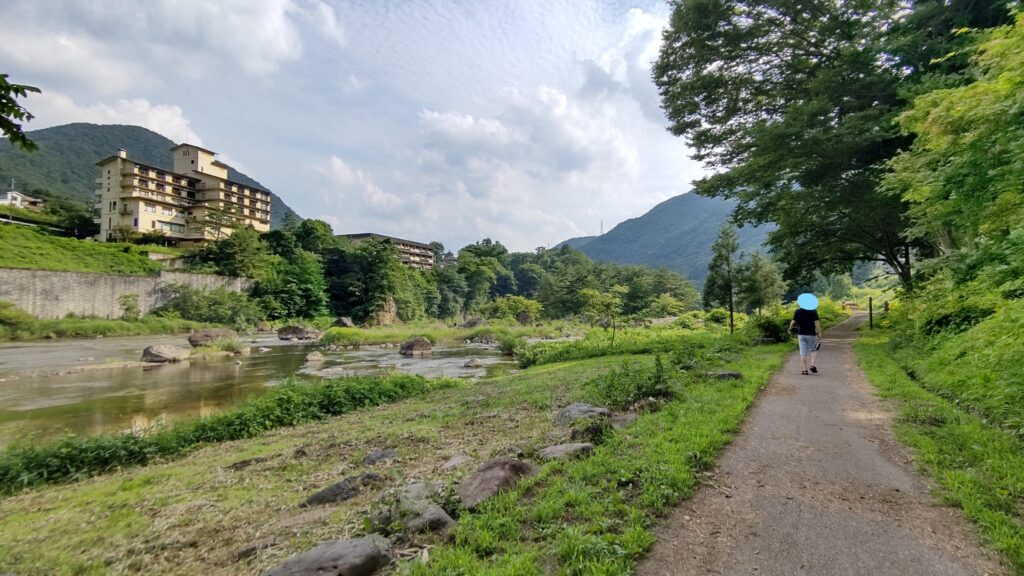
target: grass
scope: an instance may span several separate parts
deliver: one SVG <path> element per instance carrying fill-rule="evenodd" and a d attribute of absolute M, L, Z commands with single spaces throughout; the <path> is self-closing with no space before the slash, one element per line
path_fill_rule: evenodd
<path fill-rule="evenodd" d="M 947 373 L 929 370 L 917 380 L 911 378 L 892 354 L 891 335 L 883 330 L 865 333 L 855 344 L 860 365 L 882 396 L 894 399 L 899 407 L 899 416 L 895 429 L 896 437 L 915 450 L 918 467 L 937 483 L 940 497 L 947 503 L 960 508 L 975 525 L 987 544 L 998 551 L 1016 574 L 1024 574 L 1024 445 L 1016 432 L 999 426 L 1005 422 L 1002 418 L 985 419 L 981 416 L 991 413 L 988 407 L 992 394 L 965 395 L 962 389 L 949 390 L 950 382 L 960 382 L 960 367 L 947 364 Z M 995 384 L 983 374 L 978 374 L 975 383 L 979 392 L 992 389 Z M 926 364 L 939 363 L 944 356 L 940 353 L 927 360 Z M 993 354 L 975 343 L 977 354 Z M 1005 335 L 1019 342 L 1020 333 Z M 954 342 L 945 345 L 955 349 L 958 344 Z M 979 405 L 972 402 L 977 399 L 985 400 Z M 1014 368 L 1004 363 L 1003 368 Z"/>
<path fill-rule="evenodd" d="M 553 322 L 538 326 L 521 326 L 517 324 L 496 324 L 467 329 L 452 327 L 437 323 L 408 324 L 371 328 L 357 328 L 335 327 L 325 330 L 321 343 L 348 346 L 370 345 L 390 343 L 400 343 L 419 336 L 426 337 L 434 344 L 445 343 L 458 343 L 480 337 L 491 336 L 497 339 L 520 337 L 555 338 L 571 332 L 572 328 L 563 322 Z"/>
<path fill-rule="evenodd" d="M 48 226 L 55 226 L 60 227 L 59 222 L 59 218 L 51 214 L 14 206 L 2 205 L 0 208 L 0 218 L 13 217 L 13 218 Z"/>
<path fill-rule="evenodd" d="M 143 252 L 149 250 L 167 251 L 165 249 L 124 244 L 86 241 L 49 235 L 39 230 L 17 225 L 0 225 L 0 267 L 37 269 L 60 271 L 140 275 L 154 275 L 160 271 L 161 265 L 145 256 Z"/>
<path fill-rule="evenodd" d="M 155 574 L 258 574 L 322 540 L 359 534 L 378 492 L 369 491 L 346 503 L 314 509 L 297 508 L 307 496 L 345 477 L 366 470 L 360 460 L 370 449 L 397 448 L 399 459 L 376 469 L 393 486 L 413 479 L 453 483 L 469 470 L 443 474 L 437 468 L 455 453 L 470 454 L 477 462 L 521 450 L 529 457 L 551 442 L 554 413 L 568 403 L 590 399 L 595 392 L 588 384 L 628 360 L 650 367 L 655 359 L 642 356 L 607 356 L 534 368 L 316 422 L 273 430 L 251 439 L 202 448 L 174 462 L 123 470 L 70 485 L 43 487 L 0 500 L 0 565 L 19 574 L 107 574 L 144 571 Z M 608 436 L 591 457 L 576 462 L 547 464 L 540 476 L 496 498 L 472 514 L 462 514 L 454 543 L 432 549 L 430 564 L 405 564 L 401 570 L 421 574 L 625 573 L 635 557 L 652 544 L 651 528 L 657 516 L 694 491 L 700 474 L 737 429 L 753 397 L 788 350 L 786 346 L 745 347 L 725 368 L 742 370 L 746 377 L 734 383 L 711 382 L 677 372 L 669 379 L 678 396 L 659 411 L 643 414 L 632 426 Z M 279 544 L 248 559 L 237 559 L 237 551 L 252 540 L 275 536 Z"/>
<path fill-rule="evenodd" d="M 457 381 L 442 379 L 430 381 L 420 376 L 396 374 L 386 376 L 341 378 L 313 384 L 292 380 L 264 395 L 248 401 L 236 409 L 204 419 L 180 422 L 151 434 L 126 433 L 89 437 L 70 436 L 49 444 L 16 444 L 0 454 L 0 494 L 8 494 L 39 485 L 78 480 L 126 467 L 144 465 L 157 460 L 181 456 L 203 444 L 250 438 L 272 429 L 318 420 L 366 407 L 392 402 L 435 389 L 454 385 Z"/>
<path fill-rule="evenodd" d="M 133 336 L 140 335 L 186 333 L 192 330 L 209 326 L 209 324 L 156 316 L 146 316 L 138 320 L 127 320 L 69 317 L 61 319 L 38 319 L 18 309 L 8 302 L 0 301 L 0 342 L 16 340 L 36 340 L 46 338 L 63 338 L 109 336 Z"/>

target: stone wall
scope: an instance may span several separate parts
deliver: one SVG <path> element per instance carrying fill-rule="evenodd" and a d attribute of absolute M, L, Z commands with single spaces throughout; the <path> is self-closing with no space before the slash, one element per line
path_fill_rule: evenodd
<path fill-rule="evenodd" d="M 238 292 L 247 291 L 252 285 L 251 279 L 168 271 L 163 271 L 157 276 L 144 276 L 67 272 L 22 269 L 0 268 L 0 300 L 10 302 L 19 308 L 37 317 L 47 319 L 62 318 L 69 314 L 107 318 L 119 318 L 122 314 L 118 300 L 122 295 L 137 294 L 141 314 L 147 314 L 164 303 L 166 295 L 163 287 L 169 284 L 182 284 L 206 290 L 222 288 Z"/>

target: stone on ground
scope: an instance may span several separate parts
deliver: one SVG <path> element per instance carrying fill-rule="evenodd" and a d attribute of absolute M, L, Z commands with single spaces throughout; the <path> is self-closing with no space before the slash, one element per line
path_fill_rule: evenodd
<path fill-rule="evenodd" d="M 289 325 L 279 329 L 277 333 L 280 340 L 298 340 L 302 341 L 311 340 L 318 340 L 321 336 L 321 332 L 313 328 L 304 327 L 295 325 Z"/>
<path fill-rule="evenodd" d="M 604 418 L 609 417 L 611 413 L 608 409 L 585 403 L 573 403 L 560 410 L 556 418 L 556 423 L 560 426 L 569 426 L 579 420 L 591 418 Z"/>
<path fill-rule="evenodd" d="M 193 333 L 188 336 L 188 342 L 193 347 L 207 346 L 212 344 L 221 339 L 227 338 L 232 339 L 237 337 L 237 333 L 232 330 L 224 328 L 206 328 Z"/>
<path fill-rule="evenodd" d="M 410 536 L 426 532 L 446 532 L 457 523 L 433 499 L 437 493 L 436 486 L 422 482 L 404 486 L 385 495 L 380 501 L 382 507 L 380 513 L 374 518 L 374 522 L 380 529 L 387 530 L 394 526 L 401 526 L 402 532 Z"/>
<path fill-rule="evenodd" d="M 421 355 L 431 353 L 432 349 L 432 344 L 430 340 L 425 337 L 417 336 L 401 344 L 400 349 L 400 354 L 408 356 L 417 355 Z"/>
<path fill-rule="evenodd" d="M 594 446 L 590 443 L 568 443 L 548 447 L 540 450 L 539 453 L 540 457 L 546 460 L 568 460 L 586 455 L 593 451 Z"/>
<path fill-rule="evenodd" d="M 331 326 L 338 327 L 342 327 L 355 328 L 356 326 L 352 319 L 349 317 L 339 317 Z"/>
<path fill-rule="evenodd" d="M 450 471 L 461 467 L 472 462 L 473 458 L 464 454 L 457 454 L 440 466 L 440 471 Z"/>
<path fill-rule="evenodd" d="M 538 467 L 528 462 L 511 458 L 499 458 L 485 463 L 474 473 L 462 482 L 458 490 L 458 494 L 464 506 L 468 509 L 472 509 L 501 490 L 514 486 L 521 478 L 531 476 L 540 471 Z"/>
<path fill-rule="evenodd" d="M 365 488 L 369 488 L 383 483 L 384 479 L 378 474 L 370 472 L 346 478 L 314 494 L 301 504 L 300 507 L 306 507 L 347 501 L 357 496 Z"/>
<path fill-rule="evenodd" d="M 397 452 L 393 449 L 385 449 L 381 450 L 377 450 L 369 454 L 363 459 L 362 463 L 367 466 L 371 466 L 380 462 L 391 460 L 397 457 Z"/>
<path fill-rule="evenodd" d="M 306 552 L 293 557 L 277 567 L 267 572 L 263 576 L 317 576 L 321 575 L 344 576 L 370 576 L 389 564 L 391 559 L 388 553 L 389 544 L 386 539 L 378 535 L 372 535 L 367 537 L 345 540 L 333 540 L 324 542 Z"/>
<path fill-rule="evenodd" d="M 153 345 L 144 349 L 141 358 L 142 362 L 147 362 L 164 363 L 181 361 L 190 358 L 191 350 L 172 345 Z"/>
<path fill-rule="evenodd" d="M 269 536 L 255 540 L 243 546 L 236 554 L 236 558 L 239 560 L 243 560 L 256 555 L 261 551 L 272 547 L 279 544 L 278 540 L 276 536 Z"/>

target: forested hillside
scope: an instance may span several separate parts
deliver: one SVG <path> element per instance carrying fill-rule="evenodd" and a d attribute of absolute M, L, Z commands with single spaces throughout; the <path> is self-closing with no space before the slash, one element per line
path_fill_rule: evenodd
<path fill-rule="evenodd" d="M 579 250 L 594 260 L 667 268 L 680 273 L 699 285 L 703 284 L 711 256 L 711 248 L 721 224 L 729 217 L 734 205 L 730 202 L 687 193 L 662 202 L 642 216 L 624 221 L 602 236 L 575 238 L 563 243 Z M 740 250 L 748 253 L 760 250 L 770 228 L 747 226 L 738 229 Z"/>
<path fill-rule="evenodd" d="M 91 208 L 95 189 L 94 181 L 97 175 L 96 162 L 113 154 L 120 148 L 127 149 L 130 158 L 158 167 L 170 170 L 172 166 L 169 150 L 176 142 L 140 126 L 75 123 L 27 132 L 27 134 L 40 148 L 36 151 L 28 152 L 15 147 L 6 141 L 0 141 L 0 180 L 6 187 L 13 178 L 18 189 L 28 192 L 43 190 L 52 195 L 81 201 Z M 276 194 L 272 194 L 272 228 L 279 228 L 289 214 L 296 214 Z M 230 168 L 228 177 L 243 184 L 265 189 L 263 185 L 246 175 Z"/>

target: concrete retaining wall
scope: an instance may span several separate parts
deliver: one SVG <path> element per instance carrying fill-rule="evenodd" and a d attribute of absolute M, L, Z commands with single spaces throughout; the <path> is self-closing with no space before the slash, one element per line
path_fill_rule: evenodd
<path fill-rule="evenodd" d="M 141 314 L 147 314 L 164 303 L 166 298 L 163 287 L 169 284 L 182 284 L 206 290 L 222 288 L 237 292 L 247 291 L 252 285 L 251 279 L 168 271 L 163 271 L 157 276 L 122 275 L 0 268 L 0 300 L 11 302 L 19 308 L 37 317 L 47 319 L 62 318 L 69 314 L 107 318 L 119 318 L 122 314 L 119 303 L 119 297 L 129 294 L 138 295 Z"/>

